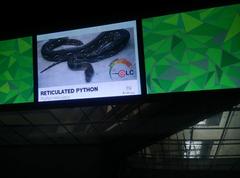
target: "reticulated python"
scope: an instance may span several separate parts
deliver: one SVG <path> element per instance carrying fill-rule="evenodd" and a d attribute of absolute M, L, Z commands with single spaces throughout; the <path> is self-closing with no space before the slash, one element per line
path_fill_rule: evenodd
<path fill-rule="evenodd" d="M 84 44 L 79 40 L 74 39 L 70 39 L 67 37 L 52 39 L 49 40 L 42 46 L 41 51 L 43 58 L 49 61 L 53 61 L 54 63 L 42 71 L 41 73 L 62 62 L 67 61 L 68 67 L 73 70 L 85 70 L 85 78 L 86 82 L 90 82 L 94 74 L 94 70 L 91 63 L 97 62 L 112 56 L 120 52 L 127 44 L 129 40 L 130 36 L 129 32 L 124 29 L 117 29 L 119 30 L 106 31 L 102 32 L 94 39 L 86 44 Z M 75 46 L 70 48 L 55 50 L 59 47 L 64 45 L 70 45 Z"/>

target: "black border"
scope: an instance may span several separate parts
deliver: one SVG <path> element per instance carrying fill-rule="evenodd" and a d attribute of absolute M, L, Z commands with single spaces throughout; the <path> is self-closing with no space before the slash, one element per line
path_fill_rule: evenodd
<path fill-rule="evenodd" d="M 140 75 L 142 95 L 142 97 L 145 97 L 147 94 L 146 82 L 145 67 L 144 49 L 143 40 L 142 22 L 142 21 L 143 20 L 139 19 L 137 21 L 137 26 L 138 42 L 139 59 L 139 61 Z"/>
<path fill-rule="evenodd" d="M 38 90 L 37 92 L 38 84 L 38 75 L 37 77 L 38 73 L 37 60 L 36 61 L 37 57 L 37 35 L 35 35 L 37 34 L 33 35 L 32 40 L 33 38 L 32 42 L 33 40 L 32 48 L 33 46 L 33 74 L 34 78 L 33 76 L 34 84 L 33 88 L 34 94 L 34 104 L 38 103 L 37 102 L 38 96 Z"/>

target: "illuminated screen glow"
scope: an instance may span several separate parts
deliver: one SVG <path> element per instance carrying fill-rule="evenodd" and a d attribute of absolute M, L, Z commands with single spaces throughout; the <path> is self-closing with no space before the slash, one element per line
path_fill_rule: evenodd
<path fill-rule="evenodd" d="M 136 21 L 129 21 L 120 23 L 80 29 L 53 33 L 49 34 L 38 35 L 37 38 L 38 76 L 38 101 L 51 101 L 62 100 L 81 99 L 107 97 L 137 95 L 141 94 L 139 67 L 139 61 L 137 41 Z"/>
<path fill-rule="evenodd" d="M 143 19 L 142 23 L 144 47 L 145 63 L 147 90 L 147 94 L 206 90 L 240 88 L 240 4 L 235 5 L 205 9 L 194 11 Z"/>
<path fill-rule="evenodd" d="M 0 41 L 0 104 L 5 104 L 26 103 L 34 101 L 33 90 L 33 68 L 32 45 L 32 37 L 24 37 L 22 38 Z"/>

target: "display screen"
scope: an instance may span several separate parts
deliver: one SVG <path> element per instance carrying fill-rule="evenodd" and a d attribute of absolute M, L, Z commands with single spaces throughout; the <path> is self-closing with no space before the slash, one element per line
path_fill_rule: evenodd
<path fill-rule="evenodd" d="M 61 32 L 39 35 L 37 36 L 38 78 L 38 101 L 52 101 L 61 100 L 80 99 L 106 97 L 137 95 L 141 94 L 139 66 L 139 62 L 137 36 L 136 21 L 130 21 L 126 22 L 112 24 L 87 28 Z"/>
<path fill-rule="evenodd" d="M 22 38 L 0 41 L 0 104 L 5 104 L 26 103 L 34 101 L 33 82 L 33 68 L 32 41 L 32 37 L 24 37 Z"/>
<path fill-rule="evenodd" d="M 160 93 L 192 91 L 221 89 L 240 88 L 240 5 L 237 4 L 228 6 L 211 8 L 162 16 L 144 19 L 142 21 L 144 48 L 145 63 L 147 90 L 148 94 Z"/>

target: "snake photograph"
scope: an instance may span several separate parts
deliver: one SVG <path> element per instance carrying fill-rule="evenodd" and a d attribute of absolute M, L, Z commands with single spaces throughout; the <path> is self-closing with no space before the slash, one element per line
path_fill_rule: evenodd
<path fill-rule="evenodd" d="M 130 33 L 125 29 L 115 29 L 117 30 L 104 31 L 97 35 L 96 37 L 85 44 L 80 40 L 67 37 L 56 38 L 47 40 L 43 45 L 40 52 L 42 56 L 45 60 L 53 63 L 46 68 L 39 72 L 41 74 L 46 72 L 50 72 L 50 69 L 58 64 L 63 63 L 61 62 L 66 62 L 69 69 L 74 71 L 77 70 L 83 70 L 85 74 L 85 80 L 87 83 L 91 82 L 92 78 L 94 74 L 94 69 L 91 63 L 98 62 L 115 55 L 124 49 L 128 43 L 130 38 Z M 72 46 L 68 48 L 60 48 L 64 46 Z"/>

